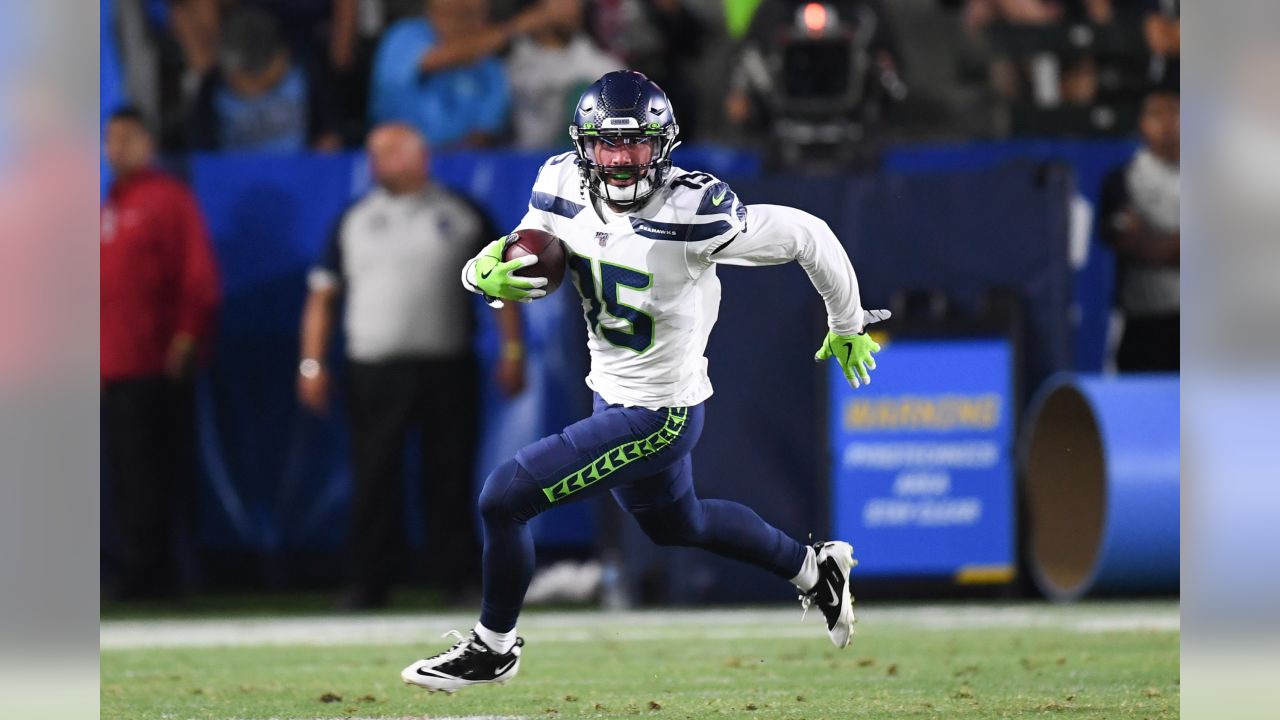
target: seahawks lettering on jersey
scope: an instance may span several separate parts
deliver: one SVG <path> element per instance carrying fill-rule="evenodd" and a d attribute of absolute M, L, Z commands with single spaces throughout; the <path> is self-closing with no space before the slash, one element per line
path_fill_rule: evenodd
<path fill-rule="evenodd" d="M 656 408 L 694 405 L 712 395 L 704 352 L 709 335 L 718 315 L 720 286 L 713 266 L 705 258 L 746 229 L 747 211 L 727 184 L 706 173 L 670 169 L 668 184 L 638 211 L 620 214 L 593 205 L 583 192 L 572 152 L 550 158 L 541 169 L 532 193 L 528 212 L 518 227 L 543 229 L 566 242 L 570 277 L 582 298 L 592 362 L 587 384 L 610 403 Z"/>

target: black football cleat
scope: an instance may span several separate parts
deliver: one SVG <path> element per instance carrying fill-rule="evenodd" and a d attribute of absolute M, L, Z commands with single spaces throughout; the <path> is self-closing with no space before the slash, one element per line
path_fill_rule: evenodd
<path fill-rule="evenodd" d="M 405 683 L 418 686 L 432 692 L 439 691 L 450 693 L 467 686 L 486 683 L 502 684 L 515 677 L 518 671 L 523 639 L 518 637 L 515 644 L 508 653 L 498 653 L 489 648 L 473 631 L 466 638 L 456 631 L 451 631 L 444 636 L 453 636 L 458 640 L 449 650 L 429 658 L 417 661 L 404 669 L 400 675 Z"/>
<path fill-rule="evenodd" d="M 858 563 L 852 556 L 852 547 L 841 540 L 813 544 L 819 575 L 817 583 L 810 591 L 798 597 L 806 613 L 810 606 L 816 604 L 825 618 L 830 638 L 837 648 L 845 648 L 851 640 L 855 618 L 852 608 L 853 600 L 849 585 L 850 572 Z"/>

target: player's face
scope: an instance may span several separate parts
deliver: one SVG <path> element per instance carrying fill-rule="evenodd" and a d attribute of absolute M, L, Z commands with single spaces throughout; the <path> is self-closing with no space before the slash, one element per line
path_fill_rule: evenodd
<path fill-rule="evenodd" d="M 601 137 L 588 139 L 588 147 L 597 165 L 604 167 L 632 167 L 646 165 L 653 160 L 657 139 L 650 137 L 623 137 L 605 138 Z M 622 187 L 634 184 L 638 181 L 638 174 L 634 172 L 620 172 L 615 175 L 606 173 L 605 178 L 609 184 Z"/>

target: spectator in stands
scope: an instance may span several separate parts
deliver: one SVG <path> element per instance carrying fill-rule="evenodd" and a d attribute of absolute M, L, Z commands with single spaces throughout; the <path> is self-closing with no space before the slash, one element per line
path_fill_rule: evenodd
<path fill-rule="evenodd" d="M 1151 57 L 1149 71 L 1149 80 L 1154 83 L 1169 85 L 1176 84 L 1179 78 L 1180 66 L 1180 0 L 1147 0 L 1143 24 L 1143 31 Z"/>
<path fill-rule="evenodd" d="M 339 69 L 350 68 L 366 51 L 371 54 L 384 30 L 404 19 L 421 15 L 423 0 L 333 0 L 333 11 L 328 50 L 332 65 Z"/>
<path fill-rule="evenodd" d="M 525 149 L 546 149 L 567 143 L 567 127 L 573 115 L 573 106 L 585 88 L 605 73 L 622 69 L 619 61 L 603 52 L 582 29 L 582 4 L 580 0 L 572 0 L 577 11 L 557 23 L 516 40 L 506 61 L 507 72 L 516 103 L 513 118 L 515 146 Z"/>
<path fill-rule="evenodd" d="M 692 3 L 682 0 L 598 0 L 590 5 L 587 24 L 596 43 L 609 54 L 617 58 L 628 68 L 644 73 L 667 93 L 674 107 L 680 108 L 681 136 L 689 140 L 699 139 L 700 126 L 699 110 L 702 104 L 692 77 L 692 66 L 701 56 L 713 26 L 689 7 Z"/>
<path fill-rule="evenodd" d="M 195 96 L 205 77 L 216 66 L 221 22 L 219 0 L 169 0 L 169 25 L 183 57 L 183 74 L 180 82 L 183 97 L 189 99 Z"/>
<path fill-rule="evenodd" d="M 360 17 L 361 4 L 365 4 L 365 13 L 378 3 L 367 0 L 229 0 L 223 0 L 225 6 L 242 8 L 253 7 L 271 16 L 290 52 L 292 63 L 304 69 L 309 85 L 323 102 L 325 131 L 332 134 L 324 138 L 324 150 L 338 144 L 360 146 L 366 134 L 366 114 L 364 101 L 357 108 L 355 98 L 367 84 L 367 69 L 356 81 L 356 46 L 337 41 L 347 18 L 355 21 Z"/>
<path fill-rule="evenodd" d="M 115 177 L 102 208 L 100 226 L 101 319 L 101 397 L 105 475 L 109 478 L 112 515 L 118 538 L 118 577 L 114 592 L 121 599 L 169 596 L 178 590 L 174 557 L 176 527 L 194 495 L 194 401 L 193 376 L 198 359 L 207 350 L 219 297 L 218 279 L 206 227 L 193 194 L 183 183 L 153 166 L 154 141 L 137 110 L 122 109 L 109 116 L 103 149 Z"/>
<path fill-rule="evenodd" d="M 1175 371 L 1179 370 L 1180 194 L 1179 168 L 1180 150 L 1180 102 L 1176 92 L 1164 89 L 1149 93 L 1144 101 L 1139 124 L 1142 144 L 1133 159 L 1110 174 L 1104 182 L 1099 218 L 1102 237 L 1114 248 L 1117 258 L 1116 305 L 1124 321 L 1123 335 L 1116 354 L 1116 366 L 1119 371 Z"/>
<path fill-rule="evenodd" d="M 341 146 L 334 109 L 324 82 L 319 82 L 298 62 L 280 33 L 277 21 L 265 11 L 252 5 L 238 9 L 223 22 L 218 67 L 205 76 L 190 124 L 190 144 L 194 149 L 241 151 L 297 152 L 309 147 L 319 150 L 333 150 Z"/>
<path fill-rule="evenodd" d="M 1099 65 L 1090 52 L 1059 52 L 1057 48 L 1046 48 L 1041 51 L 1028 52 L 1020 56 L 1010 56 L 997 52 L 989 61 L 990 84 L 995 96 L 996 125 L 1000 132 L 1008 132 L 1010 123 L 1009 112 L 1012 104 L 1026 101 L 1039 108 L 1055 108 L 1061 106 L 1088 106 L 1096 100 L 1099 89 Z M 986 51 L 990 50 L 986 33 L 993 27 L 1041 27 L 1070 22 L 1087 22 L 1096 25 L 1108 25 L 1116 18 L 1112 0 L 968 0 L 965 6 L 964 27 L 972 42 Z"/>
<path fill-rule="evenodd" d="M 1068 0 L 1064 2 L 1056 2 L 1052 0 L 968 0 L 965 5 L 964 25 L 969 33 L 978 33 L 993 22 L 1004 22 L 1015 25 L 1044 25 L 1058 22 L 1072 16 L 1086 18 L 1095 23 L 1102 24 L 1110 22 L 1114 14 L 1113 0 Z"/>
<path fill-rule="evenodd" d="M 398 20 L 421 13 L 422 0 L 231 0 L 231 4 L 242 6 L 252 5 L 269 13 L 276 21 L 288 43 L 295 62 L 305 67 L 312 83 L 323 83 L 334 116 L 335 126 L 344 146 L 361 146 L 368 132 L 368 87 L 374 50 L 384 29 Z"/>
<path fill-rule="evenodd" d="M 481 215 L 458 196 L 428 180 L 425 140 L 413 127 L 396 123 L 377 127 L 368 138 L 368 150 L 377 187 L 340 217 L 321 262 L 312 270 L 302 322 L 301 357 L 296 389 L 303 406 L 324 413 L 329 399 L 330 375 L 326 361 L 339 297 L 344 295 L 354 479 L 353 505 L 349 539 L 351 585 L 339 604 L 345 609 L 362 609 L 384 605 L 401 560 L 403 459 L 408 432 L 421 431 L 427 535 L 432 579 L 444 592 L 460 592 L 473 582 L 479 557 L 472 480 L 478 416 L 476 362 L 471 352 L 473 299 L 458 282 L 459 267 L 495 234 Z M 498 317 L 504 343 L 495 382 L 506 395 L 518 394 L 525 384 L 519 310 L 509 302 Z"/>
<path fill-rule="evenodd" d="M 510 104 L 508 83 L 502 63 L 496 56 L 514 37 L 556 25 L 572 10 L 574 0 L 544 0 L 503 24 L 490 23 L 488 0 L 426 0 L 424 16 L 402 20 L 387 30 L 376 52 L 370 95 L 370 117 L 373 122 L 402 121 L 417 127 L 435 147 L 481 147 L 493 144 L 506 129 Z"/>
<path fill-rule="evenodd" d="M 369 86 L 374 56 L 379 40 L 386 28 L 406 18 L 421 15 L 423 0 L 333 0 L 332 16 L 327 43 L 328 64 L 332 70 L 344 141 L 345 145 L 360 145 L 367 134 L 369 99 Z"/>

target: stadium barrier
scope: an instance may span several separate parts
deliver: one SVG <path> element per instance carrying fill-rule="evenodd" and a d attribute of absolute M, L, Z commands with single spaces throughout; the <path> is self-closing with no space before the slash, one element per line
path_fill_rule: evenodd
<path fill-rule="evenodd" d="M 1175 591 L 1179 580 L 1179 383 L 1177 375 L 1147 375 L 1108 377 L 1059 374 L 1047 381 L 1033 402 L 1024 427 L 1020 455 L 1029 522 L 1028 559 L 1034 581 L 1047 598 L 1071 602 L 1087 595 Z"/>

